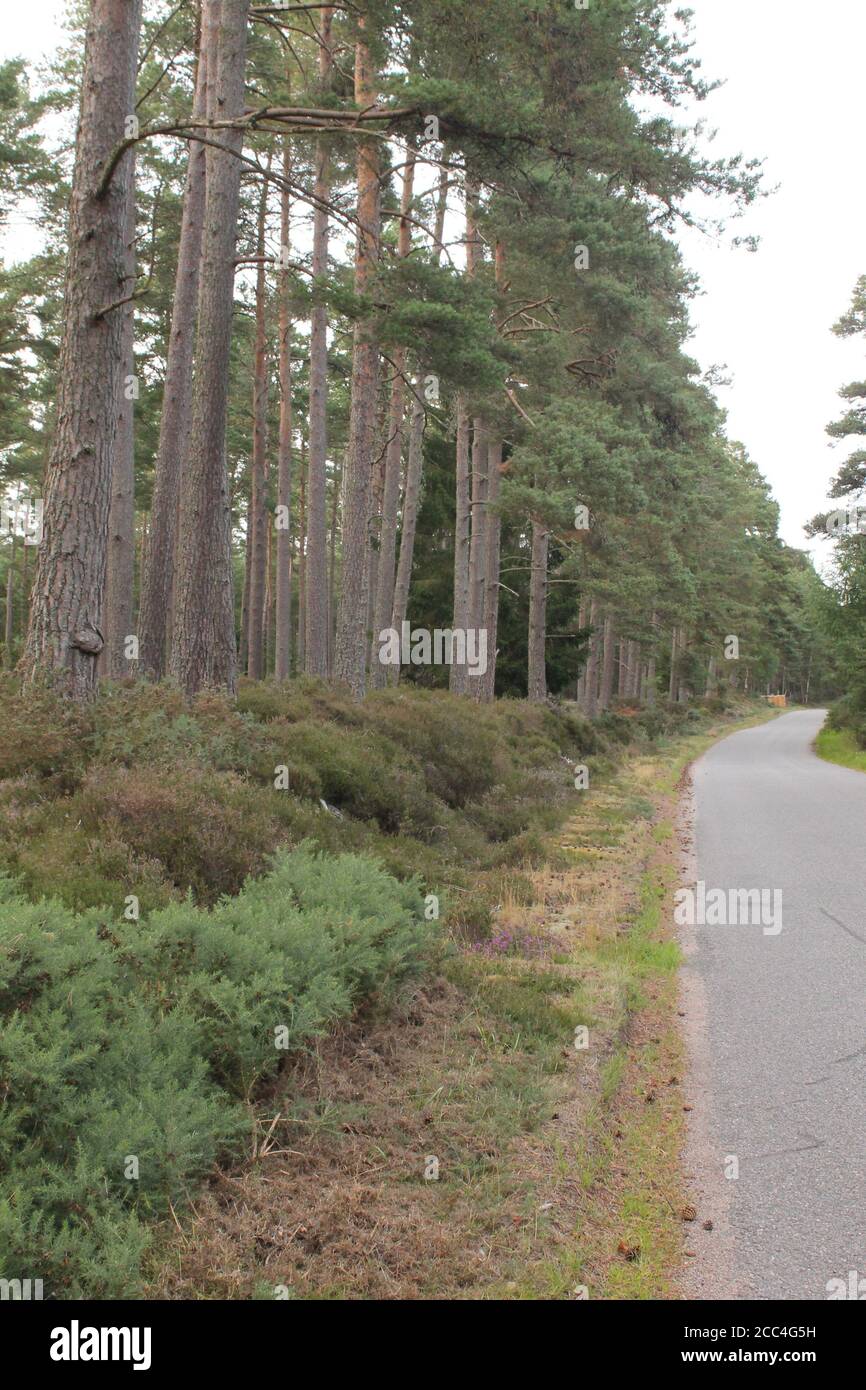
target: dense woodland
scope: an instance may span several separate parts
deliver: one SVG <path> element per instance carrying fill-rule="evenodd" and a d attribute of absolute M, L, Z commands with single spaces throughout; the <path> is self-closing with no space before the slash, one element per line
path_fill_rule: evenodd
<path fill-rule="evenodd" d="M 656 0 L 471 4 L 466 0 L 264 5 L 225 0 L 94 0 L 70 5 L 70 44 L 47 72 L 29 75 L 18 61 L 0 69 L 0 218 L 36 206 L 46 248 L 34 259 L 0 269 L 0 476 L 6 501 L 2 556 L 6 664 L 84 700 L 103 678 L 172 679 L 189 695 L 211 686 L 235 692 L 238 679 L 310 675 L 348 685 L 354 696 L 398 680 L 443 686 L 483 702 L 497 695 L 569 696 L 591 717 L 616 705 L 704 697 L 723 685 L 813 699 L 834 687 L 833 600 L 804 555 L 779 539 L 777 508 L 756 465 L 727 433 L 712 385 L 688 354 L 689 312 L 698 289 L 676 250 L 677 226 L 699 220 L 713 236 L 763 193 L 758 160 L 717 156 L 690 114 L 708 91 L 682 21 Z M 486 663 L 437 663 L 426 648 L 435 630 L 485 635 Z M 400 666 L 382 662 L 382 635 L 408 621 L 421 640 Z M 42 499 L 42 540 L 34 542 L 34 499 Z"/>

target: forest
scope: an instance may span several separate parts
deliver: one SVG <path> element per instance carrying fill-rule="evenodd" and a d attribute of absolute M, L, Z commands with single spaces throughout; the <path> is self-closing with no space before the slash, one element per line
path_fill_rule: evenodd
<path fill-rule="evenodd" d="M 779 539 L 777 509 L 756 465 L 727 433 L 712 385 L 688 354 L 689 311 L 698 289 L 676 252 L 681 221 L 721 225 L 763 195 L 758 160 L 719 157 L 676 113 L 710 91 L 684 36 L 650 0 L 530 6 L 498 3 L 314 6 L 110 5 L 74 8 L 73 40 L 38 93 L 16 61 L 2 71 L 3 208 L 28 194 L 39 202 L 46 252 L 2 272 L 5 659 L 29 680 L 50 676 L 86 699 L 101 677 L 176 681 L 186 692 L 304 674 L 349 685 L 354 695 L 404 679 L 486 699 L 570 695 L 591 716 L 616 700 L 700 697 L 721 683 L 808 696 L 833 678 L 821 621 L 827 597 L 807 558 Z M 487 669 L 472 676 L 458 646 L 451 662 L 381 660 L 383 640 L 407 621 L 421 632 L 486 633 Z M 75 143 L 48 150 L 39 119 L 58 112 L 72 131 L 80 86 L 84 95 Z M 32 546 L 37 498 L 44 541 Z"/>
<path fill-rule="evenodd" d="M 692 760 L 724 733 L 770 720 L 775 704 L 832 705 L 826 755 L 866 768 L 866 580 L 860 519 L 866 451 L 855 450 L 832 485 L 841 510 L 811 520 L 823 563 L 782 539 L 778 501 L 717 400 L 726 369 L 701 367 L 689 349 L 702 288 L 678 246 L 684 228 L 753 255 L 747 215 L 773 193 L 759 151 L 724 154 L 700 113 L 717 80 L 704 74 L 685 15 L 665 0 L 274 0 L 69 0 L 64 45 L 39 69 L 14 56 L 0 64 L 0 233 L 27 208 L 42 237 L 38 252 L 0 262 L 0 1074 L 0 1282 L 43 1279 L 50 1299 L 673 1298 L 690 1204 L 680 1184 L 683 1105 L 675 980 L 682 958 L 666 927 L 677 790 Z M 866 434 L 866 383 L 852 383 L 830 439 Z M 866 278 L 834 332 L 866 334 Z"/>

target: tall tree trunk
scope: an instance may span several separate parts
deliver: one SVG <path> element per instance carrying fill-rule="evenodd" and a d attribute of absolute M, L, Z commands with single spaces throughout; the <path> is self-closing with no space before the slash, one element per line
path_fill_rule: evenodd
<path fill-rule="evenodd" d="M 637 700 L 641 698 L 642 649 L 639 641 L 634 640 L 630 641 L 630 686 L 628 692 L 629 696 Z"/>
<path fill-rule="evenodd" d="M 500 587 L 501 520 L 498 508 L 502 475 L 503 444 L 501 439 L 488 436 L 485 495 L 484 500 L 484 569 L 481 614 L 479 621 L 486 632 L 487 648 L 487 671 L 476 683 L 476 698 L 486 702 L 494 701 L 495 695 Z M 495 247 L 495 284 L 501 300 L 505 289 L 505 252 L 503 243 L 498 240 Z"/>
<path fill-rule="evenodd" d="M 537 702 L 545 700 L 547 695 L 546 680 L 546 619 L 549 530 L 533 517 L 532 522 L 532 546 L 529 617 L 528 664 L 528 699 Z"/>
<path fill-rule="evenodd" d="M 470 419 L 463 392 L 458 392 L 457 399 L 456 466 L 456 491 L 453 626 L 455 630 L 466 630 L 469 625 L 469 564 L 470 542 Z M 450 669 L 449 683 L 452 693 L 465 694 L 468 688 L 468 673 L 466 665 L 453 664 Z"/>
<path fill-rule="evenodd" d="M 656 700 L 656 646 L 658 621 L 657 614 L 653 612 L 651 620 L 651 646 L 647 665 L 646 688 L 646 702 L 649 707 L 654 707 Z"/>
<path fill-rule="evenodd" d="M 347 455 L 343 528 L 343 560 L 341 597 L 335 656 L 335 677 L 349 686 L 355 699 L 363 698 L 366 682 L 366 622 L 369 574 L 368 565 L 371 476 L 375 438 L 378 353 L 373 320 L 361 319 L 356 323 L 354 335 L 349 446 Z M 378 263 L 381 213 L 380 148 L 376 140 L 360 139 L 357 154 L 358 218 L 355 264 L 355 293 L 363 297 Z M 360 32 L 355 55 L 355 100 L 360 109 L 373 105 L 376 99 L 370 52 L 364 37 L 366 21 L 363 16 L 357 20 Z"/>
<path fill-rule="evenodd" d="M 378 401 L 376 436 L 377 448 L 372 470 L 371 495 L 369 507 L 370 515 L 368 531 L 368 559 L 367 608 L 365 631 L 372 634 L 378 578 L 379 534 L 381 525 L 387 438 L 388 401 L 383 391 Z M 378 665 L 379 643 L 371 640 L 371 663 L 374 659 Z"/>
<path fill-rule="evenodd" d="M 579 672 L 576 688 L 576 701 L 580 709 L 583 710 L 585 703 L 586 673 L 586 664 L 585 662 Z M 587 604 L 585 598 L 581 598 L 579 607 L 578 624 L 579 629 L 582 630 L 586 627 L 587 617 Z"/>
<path fill-rule="evenodd" d="M 489 435 L 483 419 L 476 417 L 473 428 L 470 566 L 470 626 L 474 628 L 480 627 L 483 621 L 486 571 L 486 528 L 489 485 L 488 474 Z"/>
<path fill-rule="evenodd" d="M 589 652 L 585 675 L 585 712 L 589 718 L 594 718 L 598 711 L 598 688 L 600 636 L 598 628 L 599 610 L 599 604 L 597 598 L 592 598 L 590 606 L 590 614 L 589 621 L 591 629 Z"/>
<path fill-rule="evenodd" d="M 21 561 L 21 596 L 22 628 L 26 622 L 31 600 L 31 584 L 29 572 L 29 558 L 30 548 L 25 537 L 22 544 Z"/>
<path fill-rule="evenodd" d="M 617 644 L 617 679 L 616 684 L 618 697 L 624 698 L 628 692 L 629 669 L 628 659 L 629 655 L 628 642 L 624 639 L 620 639 Z"/>
<path fill-rule="evenodd" d="M 290 273 L 288 265 L 284 263 L 280 278 L 279 349 L 280 412 L 279 418 L 275 600 L 276 606 L 275 631 L 275 677 L 279 682 L 288 679 L 291 669 L 292 547 L 290 519 L 293 453 L 292 448 L 292 396 L 291 351 L 292 323 L 290 313 Z M 284 186 L 281 195 L 281 246 L 287 262 L 291 241 L 291 214 L 288 188 Z M 283 147 L 282 173 L 286 181 L 291 173 L 291 147 L 287 138 Z"/>
<path fill-rule="evenodd" d="M 191 417 L 191 394 L 206 186 L 206 145 L 191 141 L 189 149 L 160 426 L 149 531 L 142 563 L 139 623 L 141 672 L 155 681 L 164 677 L 171 638 L 176 541 L 181 472 L 188 446 Z M 215 65 L 218 8 L 210 7 L 200 31 L 193 118 L 206 118 L 209 64 Z"/>
<path fill-rule="evenodd" d="M 416 396 L 413 401 L 409 435 L 400 547 L 391 618 L 391 625 L 399 633 L 402 629 L 402 623 L 406 618 L 413 560 L 423 460 L 423 436 L 426 419 L 424 407 L 420 399 Z M 400 667 L 392 667 L 392 680 L 399 681 Z"/>
<path fill-rule="evenodd" d="M 245 559 L 244 570 L 244 577 L 241 602 L 240 635 L 239 665 L 242 671 L 246 671 L 248 662 L 249 610 L 250 581 L 252 562 L 252 500 L 251 493 L 247 503 L 244 555 Z"/>
<path fill-rule="evenodd" d="M 455 489 L 455 530 L 453 628 L 465 632 L 471 624 L 472 600 L 470 588 L 471 520 L 470 419 L 464 393 L 458 390 L 456 407 L 457 417 Z M 466 181 L 466 276 L 470 279 L 474 277 L 480 250 L 476 225 L 477 185 Z M 465 663 L 451 665 L 449 681 L 451 692 L 466 694 L 469 688 L 468 668 Z"/>
<path fill-rule="evenodd" d="M 126 653 L 126 639 L 134 634 L 133 621 L 135 561 L 135 484 L 134 417 L 135 375 L 134 340 L 134 307 L 131 299 L 117 311 L 122 317 L 121 346 L 122 372 L 118 406 L 118 422 L 113 453 L 106 572 L 105 606 L 103 627 L 105 645 L 98 659 L 99 674 L 119 679 L 133 670 Z M 136 267 L 135 241 L 136 231 L 135 159 L 133 151 L 129 156 L 131 169 L 127 185 L 126 226 L 126 268 L 125 295 L 132 296 L 135 287 Z"/>
<path fill-rule="evenodd" d="M 391 625 L 399 632 L 407 615 L 423 464 L 423 437 L 426 420 L 426 413 L 420 396 L 416 395 L 413 400 L 409 437 L 399 552 Z M 440 263 L 444 248 L 444 225 L 447 203 L 448 171 L 442 167 L 439 175 L 433 235 L 436 265 Z M 392 667 L 391 678 L 395 684 L 400 679 L 400 667 Z M 423 368 L 416 383 L 416 393 L 423 389 Z"/>
<path fill-rule="evenodd" d="M 605 617 L 604 626 L 604 649 L 601 684 L 599 699 L 599 712 L 606 712 L 610 707 L 613 690 L 614 668 L 616 637 L 613 618 L 609 612 Z"/>
<path fill-rule="evenodd" d="M 307 488 L 306 601 L 304 667 L 307 674 L 322 677 L 328 676 L 328 640 L 326 535 L 327 403 L 327 307 L 317 301 L 312 308 L 309 355 L 309 444 Z M 328 271 L 329 215 L 327 205 L 331 195 L 329 147 L 326 138 L 319 138 L 315 150 L 314 217 L 311 267 L 314 284 L 321 284 Z M 327 90 L 331 81 L 333 63 L 330 40 L 333 10 L 323 9 L 320 22 L 322 43 L 319 48 L 319 78 L 322 89 Z"/>
<path fill-rule="evenodd" d="M 188 696 L 207 686 L 223 687 L 234 693 L 237 676 L 231 543 L 231 519 L 227 480 L 226 447 L 227 402 L 241 162 L 243 131 L 225 130 L 220 137 L 221 148 L 207 148 L 207 184 L 189 454 L 181 489 L 176 598 L 171 671 Z M 210 110 L 226 120 L 244 111 L 248 0 L 221 0 L 219 47 Z M 205 0 L 206 11 L 219 0 Z"/>
<path fill-rule="evenodd" d="M 269 525 L 266 529 L 266 550 L 265 583 L 263 610 L 262 641 L 263 651 L 263 677 L 266 677 L 270 669 L 272 652 L 271 635 L 273 626 L 274 610 L 273 585 L 272 581 L 273 563 L 272 529 Z"/>
<path fill-rule="evenodd" d="M 12 667 L 12 650 L 14 635 L 14 588 L 15 566 L 16 535 L 13 529 L 11 536 L 11 551 L 8 565 L 6 581 L 5 639 L 5 663 L 7 667 Z"/>
<path fill-rule="evenodd" d="M 684 673 L 679 680 L 678 689 L 678 700 L 681 702 L 686 702 L 692 698 L 692 691 L 686 683 L 686 678 Z M 682 626 L 680 629 L 680 647 L 681 653 L 687 653 L 689 642 L 688 630 Z"/>
<path fill-rule="evenodd" d="M 304 442 L 302 438 L 301 445 L 300 492 L 299 499 L 299 542 L 298 565 L 298 641 L 297 664 L 299 669 L 305 669 L 306 618 L 307 608 L 306 577 L 307 570 L 306 559 L 307 534 L 306 481 Z"/>
<path fill-rule="evenodd" d="M 331 677 L 333 670 L 336 614 L 335 604 L 336 584 L 336 551 L 338 510 L 340 493 L 340 470 L 332 480 L 331 520 L 330 529 L 329 556 L 328 624 L 328 676 Z"/>
<path fill-rule="evenodd" d="M 678 627 L 674 625 L 671 631 L 670 675 L 668 697 L 669 702 L 673 703 L 676 698 L 678 685 L 677 678 L 678 646 Z"/>
<path fill-rule="evenodd" d="M 121 394 L 123 317 L 116 307 L 127 291 L 126 237 L 128 185 L 132 169 L 132 155 L 125 156 L 101 197 L 99 186 L 113 152 L 124 139 L 127 117 L 135 110 L 135 82 L 141 22 L 141 0 L 92 0 L 88 19 L 69 224 L 69 241 L 54 434 L 45 477 L 43 529 L 23 665 L 26 680 L 52 674 L 63 692 L 77 699 L 90 698 L 97 686 L 97 658 L 104 643 L 102 626 L 112 459 L 117 429 L 117 405 Z"/>
<path fill-rule="evenodd" d="M 376 592 L 372 629 L 371 685 L 381 687 L 386 685 L 389 669 L 376 659 L 379 632 L 391 625 L 394 597 L 397 521 L 404 438 L 406 349 L 400 346 L 394 354 L 395 373 L 391 391 L 385 464 Z M 403 175 L 397 253 L 399 258 L 406 259 L 411 249 L 410 215 L 413 196 L 415 153 L 410 149 Z"/>
<path fill-rule="evenodd" d="M 485 529 L 486 543 L 485 566 L 484 603 L 482 626 L 486 632 L 487 648 L 487 670 L 478 680 L 478 698 L 486 702 L 492 701 L 495 697 L 500 581 L 501 518 L 497 510 L 500 492 L 502 469 L 502 440 L 491 440 L 488 449 L 488 485 L 487 496 L 488 514 Z"/>
<path fill-rule="evenodd" d="M 259 681 L 263 676 L 263 641 L 268 532 L 267 490 L 268 486 L 268 368 L 267 345 L 267 287 L 264 262 L 267 209 L 268 182 L 265 178 L 261 186 L 257 231 L 257 274 L 256 278 L 254 375 L 253 384 L 253 430 L 251 514 L 252 532 L 247 541 L 252 547 L 250 575 L 248 622 L 248 676 Z"/>

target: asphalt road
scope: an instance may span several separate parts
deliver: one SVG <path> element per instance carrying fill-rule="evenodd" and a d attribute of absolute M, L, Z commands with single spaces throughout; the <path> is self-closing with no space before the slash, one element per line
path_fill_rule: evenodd
<path fill-rule="evenodd" d="M 696 925 L 688 970 L 695 972 L 703 1004 L 688 1028 L 700 1030 L 697 1107 L 705 1134 L 698 1175 L 715 1206 L 724 1206 L 723 1229 L 696 1241 L 705 1276 L 700 1296 L 826 1300 L 829 1282 L 856 1271 L 866 1298 L 866 775 L 823 762 L 810 750 L 824 712 L 790 712 L 769 724 L 735 734 L 712 748 L 694 767 L 694 845 L 697 877 L 710 889 L 781 889 L 782 930 L 774 935 L 759 924 Z M 725 1177 L 725 1162 L 736 1157 L 740 1176 Z"/>

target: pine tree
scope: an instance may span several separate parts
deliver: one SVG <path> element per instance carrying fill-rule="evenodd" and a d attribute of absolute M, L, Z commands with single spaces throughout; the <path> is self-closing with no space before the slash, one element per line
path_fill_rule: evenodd
<path fill-rule="evenodd" d="M 206 190 L 189 451 L 181 486 L 176 593 L 171 672 L 188 695 L 210 685 L 235 690 L 237 669 L 226 448 L 227 394 L 240 179 L 241 129 L 222 131 L 218 148 L 207 146 Z M 208 121 L 242 115 L 244 107 L 244 80 L 249 0 L 221 0 L 218 57 L 208 95 Z M 205 23 L 218 0 L 205 0 Z"/>
<path fill-rule="evenodd" d="M 72 698 L 87 699 L 96 689 L 98 656 L 104 644 L 102 629 L 112 451 L 117 433 L 117 407 L 121 392 L 123 316 L 118 312 L 128 292 L 127 213 L 131 158 L 122 159 L 106 189 L 101 188 L 103 173 L 123 140 L 135 105 L 135 76 L 141 21 L 141 0 L 92 0 L 88 19 L 69 228 L 69 242 L 55 431 L 46 474 L 43 530 L 23 664 L 26 679 L 52 675 Z"/>

